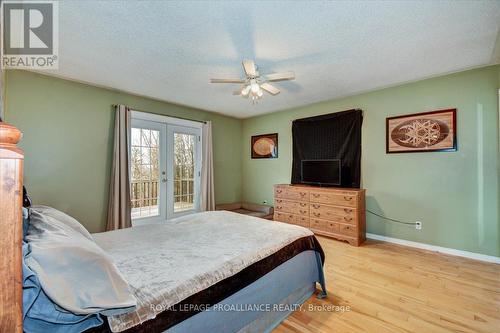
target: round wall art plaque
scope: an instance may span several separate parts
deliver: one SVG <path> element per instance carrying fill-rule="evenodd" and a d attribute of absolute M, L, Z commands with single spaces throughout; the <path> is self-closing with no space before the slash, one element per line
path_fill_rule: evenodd
<path fill-rule="evenodd" d="M 278 136 L 277 132 L 272 134 L 268 134 L 262 135 L 252 136 L 251 141 L 251 158 L 276 158 L 278 155 Z"/>
<path fill-rule="evenodd" d="M 254 143 L 253 148 L 256 153 L 260 155 L 267 155 L 272 153 L 275 147 L 274 148 L 274 143 L 271 139 L 267 138 L 260 138 Z"/>

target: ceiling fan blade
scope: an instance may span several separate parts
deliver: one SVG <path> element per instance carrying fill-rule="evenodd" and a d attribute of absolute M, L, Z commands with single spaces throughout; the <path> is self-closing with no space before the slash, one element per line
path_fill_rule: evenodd
<path fill-rule="evenodd" d="M 275 73 L 266 75 L 266 79 L 269 81 L 274 81 L 291 80 L 295 79 L 295 74 L 293 71 L 289 71 L 287 72 Z"/>
<path fill-rule="evenodd" d="M 252 77 L 256 76 L 256 67 L 254 62 L 252 61 L 254 60 L 243 60 L 242 64 L 245 72 L 247 76 L 251 76 Z"/>
<path fill-rule="evenodd" d="M 245 80 L 239 79 L 210 79 L 210 82 L 213 83 L 245 83 Z"/>
<path fill-rule="evenodd" d="M 268 83 L 262 83 L 260 86 L 262 89 L 273 95 L 276 95 L 280 93 L 280 90 L 272 85 Z"/>

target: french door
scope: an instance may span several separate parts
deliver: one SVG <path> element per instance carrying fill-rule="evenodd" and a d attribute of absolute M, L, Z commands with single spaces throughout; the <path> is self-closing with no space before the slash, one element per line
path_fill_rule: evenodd
<path fill-rule="evenodd" d="M 163 222 L 175 217 L 199 211 L 199 194 L 201 167 L 201 149 L 200 145 L 201 129 L 193 127 L 148 120 L 132 118 L 132 123 L 130 149 L 130 160 L 132 219 L 134 225 Z"/>

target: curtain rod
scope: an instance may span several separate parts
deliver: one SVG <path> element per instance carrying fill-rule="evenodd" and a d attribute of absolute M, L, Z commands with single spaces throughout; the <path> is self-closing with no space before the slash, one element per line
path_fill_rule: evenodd
<path fill-rule="evenodd" d="M 134 108 L 129 107 L 127 106 L 130 110 L 135 111 L 137 111 L 152 114 L 174 118 L 191 121 L 197 122 L 205 124 L 208 122 L 206 121 L 193 119 L 187 118 L 182 117 L 174 116 L 163 114 L 147 111 L 141 110 Z M 118 105 L 119 104 L 113 104 L 114 107 Z"/>

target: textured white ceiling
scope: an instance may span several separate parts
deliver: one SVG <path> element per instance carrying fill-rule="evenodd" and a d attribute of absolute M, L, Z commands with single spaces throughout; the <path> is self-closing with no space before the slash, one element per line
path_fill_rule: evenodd
<path fill-rule="evenodd" d="M 60 1 L 60 68 L 55 75 L 242 118 L 370 90 L 437 75 L 489 64 L 497 59 L 494 53 L 500 22 L 500 1 L 300 2 L 258 1 L 254 2 L 118 1 Z M 275 97 L 267 95 L 256 105 L 251 105 L 250 101 L 231 94 L 239 85 L 209 84 L 210 77 L 242 77 L 241 61 L 245 58 L 254 59 L 262 74 L 292 69 L 296 74 L 296 81 L 275 83 L 283 92 Z"/>

